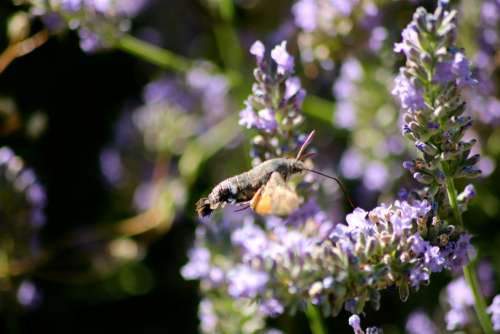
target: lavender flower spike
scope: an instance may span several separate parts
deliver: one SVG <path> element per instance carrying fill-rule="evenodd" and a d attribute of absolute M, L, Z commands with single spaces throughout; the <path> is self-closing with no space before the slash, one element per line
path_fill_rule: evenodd
<path fill-rule="evenodd" d="M 239 124 L 247 128 L 256 129 L 260 134 L 253 139 L 252 146 L 252 154 L 255 164 L 273 157 L 283 156 L 284 151 L 293 152 L 300 146 L 303 135 L 298 129 L 303 120 L 301 107 L 305 94 L 298 77 L 294 76 L 294 59 L 286 50 L 286 40 L 271 50 L 270 58 L 266 58 L 266 49 L 262 42 L 256 40 L 250 48 L 250 53 L 256 57 L 257 67 L 254 71 L 255 82 L 252 88 L 252 93 L 244 103 L 245 107 L 240 113 Z"/>
<path fill-rule="evenodd" d="M 460 95 L 462 89 L 475 83 L 469 68 L 469 63 L 464 54 L 455 44 L 456 28 L 456 11 L 447 9 L 445 3 L 441 1 L 433 14 L 422 8 L 417 9 L 411 22 L 403 33 L 403 40 L 395 46 L 395 51 L 403 51 L 406 57 L 406 63 L 395 80 L 393 94 L 397 96 L 405 113 L 403 131 L 404 135 L 415 143 L 418 149 L 422 151 L 423 159 L 415 160 L 411 171 L 417 181 L 435 190 L 444 184 L 445 176 L 452 178 L 470 178 L 479 175 L 480 171 L 475 167 L 478 157 L 469 155 L 474 142 L 463 140 L 464 133 L 471 125 L 470 117 L 464 115 L 465 104 Z"/>

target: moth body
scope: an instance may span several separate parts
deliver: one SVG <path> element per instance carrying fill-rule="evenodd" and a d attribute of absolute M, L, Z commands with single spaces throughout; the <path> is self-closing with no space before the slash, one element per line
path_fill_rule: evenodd
<path fill-rule="evenodd" d="M 200 217 L 208 216 L 213 211 L 228 204 L 233 204 L 249 202 L 254 196 L 258 190 L 268 182 L 272 174 L 276 172 L 285 180 L 292 175 L 303 171 L 305 167 L 303 162 L 297 159 L 289 158 L 275 158 L 263 162 L 250 170 L 241 174 L 228 178 L 215 186 L 207 198 L 201 198 L 196 205 L 196 211 Z"/>

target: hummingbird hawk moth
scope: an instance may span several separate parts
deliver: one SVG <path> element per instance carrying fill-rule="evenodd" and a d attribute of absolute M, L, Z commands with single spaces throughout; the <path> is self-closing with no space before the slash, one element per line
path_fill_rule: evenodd
<path fill-rule="evenodd" d="M 301 205 L 301 199 L 292 187 L 285 181 L 292 175 L 307 171 L 315 173 L 334 180 L 338 183 L 343 192 L 347 194 L 346 190 L 342 183 L 338 179 L 306 167 L 304 160 L 311 155 L 303 153 L 312 140 L 315 132 L 313 130 L 306 139 L 295 158 L 275 158 L 267 160 L 254 167 L 248 171 L 238 175 L 229 178 L 216 185 L 207 197 L 201 198 L 196 204 L 196 212 L 200 218 L 208 216 L 216 209 L 225 207 L 228 204 L 237 204 L 244 205 L 251 208 L 257 213 L 264 215 L 272 215 L 287 216 Z M 348 195 L 346 195 L 352 207 L 354 207 Z"/>

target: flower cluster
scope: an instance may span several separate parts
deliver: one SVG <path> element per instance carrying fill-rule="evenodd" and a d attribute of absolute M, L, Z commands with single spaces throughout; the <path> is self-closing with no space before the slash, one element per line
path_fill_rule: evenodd
<path fill-rule="evenodd" d="M 274 157 L 280 157 L 286 152 L 294 152 L 305 138 L 298 130 L 303 120 L 301 109 L 302 103 L 305 97 L 305 92 L 301 87 L 300 79 L 294 75 L 294 59 L 286 50 L 286 40 L 274 47 L 271 53 L 271 59 L 267 59 L 265 47 L 260 41 L 256 41 L 250 49 L 250 53 L 255 56 L 258 65 L 254 72 L 255 82 L 252 88 L 252 93 L 244 103 L 245 107 L 240 113 L 240 125 L 257 130 L 260 134 L 253 138 L 252 143 L 253 148 L 252 155 L 255 164 Z"/>
<path fill-rule="evenodd" d="M 169 152 L 179 154 L 185 150 L 187 139 L 200 134 L 224 116 L 228 107 L 227 95 L 229 88 L 229 83 L 223 75 L 213 73 L 213 69 L 207 64 L 202 63 L 187 72 L 185 78 L 161 78 L 150 83 L 145 87 L 143 95 L 144 104 L 134 112 L 133 120 L 143 137 L 145 146 L 150 152 L 164 154 Z"/>
<path fill-rule="evenodd" d="M 233 251 L 232 261 L 225 260 L 217 264 L 218 257 L 211 256 L 206 248 L 195 248 L 190 254 L 190 261 L 183 269 L 184 278 L 202 279 L 202 286 L 223 286 L 231 297 L 260 301 L 261 310 L 270 316 L 282 313 L 287 308 L 291 310 L 300 309 L 306 302 L 321 306 L 325 314 L 336 314 L 343 308 L 354 314 L 362 313 L 366 303 L 370 302 L 375 308 L 379 308 L 380 290 L 396 284 L 404 301 L 408 298 L 410 287 L 418 289 L 422 284 L 428 284 L 431 273 L 462 266 L 468 260 L 469 238 L 466 234 L 458 234 L 455 229 L 434 217 L 431 207 L 426 201 L 402 202 L 397 201 L 391 206 L 382 205 L 368 212 L 358 208 L 346 217 L 347 224 L 332 224 L 313 202 L 306 203 L 298 212 L 284 220 L 277 218 L 268 219 L 264 228 L 250 218 L 230 233 L 230 240 Z"/>
<path fill-rule="evenodd" d="M 345 56 L 346 50 L 351 50 L 363 47 L 367 47 L 374 51 L 378 50 L 387 36 L 387 30 L 380 25 L 381 17 L 380 6 L 384 5 L 384 1 L 359 0 L 298 0 L 292 8 L 295 24 L 300 30 L 298 37 L 298 43 L 301 50 L 302 61 L 309 63 L 317 61 L 324 70 L 332 70 L 334 64 L 332 60 Z"/>
<path fill-rule="evenodd" d="M 497 125 L 500 120 L 500 101 L 496 94 L 498 90 L 493 79 L 495 70 L 497 68 L 495 56 L 500 45 L 500 37 L 499 33 L 500 25 L 500 3 L 495 0 L 484 0 L 481 5 L 476 37 L 477 35 L 477 40 L 478 50 L 475 55 L 476 75 L 479 82 L 479 88 L 476 92 L 467 95 L 467 100 L 479 121 L 485 124 L 493 124 Z"/>
<path fill-rule="evenodd" d="M 223 75 L 213 73 L 213 68 L 205 63 L 200 63 L 187 72 L 184 77 L 162 77 L 147 84 L 143 90 L 141 106 L 128 108 L 118 122 L 115 131 L 113 142 L 100 153 L 101 171 L 107 182 L 115 188 L 119 189 L 122 195 L 127 192 L 122 186 L 129 185 L 137 186 L 134 190 L 134 205 L 140 212 L 151 207 L 153 195 L 156 187 L 151 179 L 154 173 L 162 174 L 168 165 L 167 161 L 172 156 L 178 156 L 185 152 L 187 146 L 191 139 L 202 134 L 225 116 L 230 102 L 228 98 L 229 83 Z M 183 206 L 186 199 L 186 190 L 181 181 L 171 175 L 169 186 L 173 186 L 175 205 Z M 159 163 L 150 163 L 154 159 L 163 161 Z"/>
<path fill-rule="evenodd" d="M 87 52 L 93 52 L 105 48 L 110 48 L 116 43 L 123 33 L 129 30 L 131 24 L 130 19 L 137 15 L 146 4 L 147 0 L 112 0 L 108 1 L 82 0 L 53 0 L 49 1 L 39 0 L 26 0 L 27 3 L 31 5 L 31 13 L 35 16 L 39 16 L 50 30 L 56 32 L 67 28 L 78 31 L 81 49 Z"/>
<path fill-rule="evenodd" d="M 334 224 L 311 199 L 287 218 L 270 217 L 264 220 L 246 217 L 242 225 L 226 221 L 198 227 L 195 246 L 189 254 L 190 262 L 181 270 L 185 279 L 201 279 L 201 288 L 206 293 L 216 292 L 236 300 L 248 300 L 257 304 L 263 315 L 274 316 L 289 311 L 301 310 L 309 303 L 320 307 L 325 315 L 337 315 L 343 308 L 354 314 L 361 314 L 368 302 L 377 310 L 380 302 L 380 291 L 392 286 L 397 287 L 402 301 L 407 299 L 411 289 L 417 289 L 429 283 L 431 273 L 445 270 L 457 270 L 467 263 L 472 252 L 469 235 L 439 218 L 438 209 L 432 200 L 421 199 L 416 192 L 403 201 L 396 201 L 387 206 L 383 204 L 369 211 L 358 208 L 346 216 L 346 223 Z M 253 88 L 253 93 L 246 102 L 247 107 L 240 115 L 242 124 L 258 130 L 260 141 L 269 140 L 261 147 L 261 154 L 255 154 L 255 139 L 253 157 L 259 161 L 280 155 L 291 149 L 282 142 L 297 144 L 296 134 L 298 122 L 282 122 L 291 115 L 292 120 L 297 117 L 296 109 L 284 108 L 285 105 L 294 106 L 295 99 L 305 94 L 290 76 L 293 66 L 293 59 L 286 51 L 284 43 L 271 51 L 272 69 L 266 60 L 263 44 L 256 42 L 250 52 L 256 56 L 258 65 L 255 74 L 257 82 Z M 474 194 L 473 188 L 469 187 L 461 194 L 463 209 Z M 359 334 L 362 330 L 356 317 L 350 323 Z M 284 132 L 282 126 L 291 126 Z M 293 94 L 287 93 L 291 86 Z"/>
<path fill-rule="evenodd" d="M 0 252 L 8 261 L 7 266 L 2 266 L 1 271 L 9 270 L 17 264 L 30 262 L 35 260 L 40 256 L 39 231 L 46 221 L 44 212 L 46 201 L 45 191 L 32 169 L 26 167 L 24 161 L 9 148 L 5 146 L 0 148 L 0 196 L 1 200 L 0 213 Z M 36 303 L 39 297 L 38 291 L 33 283 L 29 281 L 21 281 L 17 287 L 17 300 L 21 305 L 29 307 Z M 2 272 L 2 276 L 9 276 L 9 272 Z"/>
<path fill-rule="evenodd" d="M 472 124 L 471 117 L 464 115 L 465 104 L 460 95 L 462 89 L 475 83 L 471 76 L 468 61 L 464 54 L 455 44 L 456 26 L 455 22 L 456 12 L 447 10 L 445 1 L 440 1 L 434 13 L 429 13 L 423 8 L 417 9 L 411 22 L 403 32 L 403 41 L 395 45 L 395 52 L 403 52 L 406 57 L 406 65 L 400 69 L 400 73 L 396 79 L 393 94 L 398 97 L 405 112 L 403 134 L 413 141 L 416 147 L 422 154 L 423 158 L 405 162 L 402 166 L 411 171 L 416 181 L 429 186 L 433 194 L 443 186 L 447 179 L 477 177 L 481 171 L 475 167 L 480 155 L 470 155 L 471 149 L 477 140 L 463 140 L 465 132 Z"/>
<path fill-rule="evenodd" d="M 235 332 L 250 333 L 266 333 L 265 320 L 266 314 L 261 306 L 244 298 L 233 298 L 237 296 L 244 295 L 248 297 L 256 297 L 256 291 L 262 291 L 268 277 L 266 273 L 255 270 L 242 264 L 239 255 L 228 252 L 239 237 L 244 237 L 237 227 L 236 217 L 225 214 L 222 220 L 213 222 L 209 224 L 201 223 L 196 230 L 195 246 L 188 252 L 189 262 L 182 268 L 181 273 L 184 278 L 189 280 L 196 279 L 200 280 L 200 288 L 204 296 L 199 305 L 200 329 L 201 333 L 231 333 Z M 253 223 L 250 217 L 246 217 L 244 226 L 248 226 Z"/>
<path fill-rule="evenodd" d="M 363 187 L 371 191 L 391 190 L 390 184 L 397 181 L 398 176 L 402 175 L 400 164 L 401 157 L 405 152 L 404 141 L 395 127 L 399 119 L 399 113 L 393 101 L 386 88 L 393 79 L 392 71 L 387 67 L 376 61 L 374 57 L 365 57 L 363 61 L 350 57 L 344 61 L 340 69 L 340 74 L 333 87 L 333 92 L 336 99 L 336 106 L 334 114 L 334 126 L 351 130 L 351 146 L 342 155 L 339 167 L 343 176 L 349 179 L 362 179 Z"/>

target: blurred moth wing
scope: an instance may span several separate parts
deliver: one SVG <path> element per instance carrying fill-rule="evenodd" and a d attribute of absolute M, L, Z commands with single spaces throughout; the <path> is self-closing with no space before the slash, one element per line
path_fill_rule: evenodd
<path fill-rule="evenodd" d="M 295 191 L 283 178 L 280 173 L 274 171 L 266 184 L 257 191 L 250 202 L 250 206 L 252 210 L 261 215 L 265 215 L 288 216 L 299 207 L 302 201 L 301 199 Z"/>

